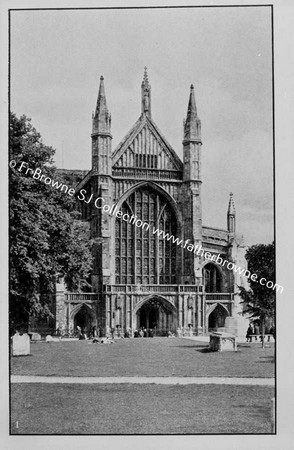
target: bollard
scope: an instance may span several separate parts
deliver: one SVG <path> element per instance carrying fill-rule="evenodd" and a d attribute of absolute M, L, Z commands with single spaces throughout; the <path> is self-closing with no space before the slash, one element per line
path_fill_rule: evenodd
<path fill-rule="evenodd" d="M 275 433 L 276 426 L 275 425 L 275 398 L 272 398 L 271 401 L 271 432 L 274 433 Z"/>

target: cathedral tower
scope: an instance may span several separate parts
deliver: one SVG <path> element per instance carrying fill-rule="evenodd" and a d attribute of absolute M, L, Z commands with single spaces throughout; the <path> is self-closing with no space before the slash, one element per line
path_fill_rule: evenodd
<path fill-rule="evenodd" d="M 183 180 L 186 181 L 201 181 L 201 148 L 202 144 L 201 137 L 201 122 L 197 114 L 194 90 L 194 86 L 191 84 L 190 93 L 186 120 L 184 122 L 183 156 L 184 162 L 184 167 Z"/>
<path fill-rule="evenodd" d="M 197 113 L 194 90 L 194 86 L 191 85 L 188 105 L 187 116 L 184 122 L 183 155 L 183 160 L 184 164 L 183 171 L 183 188 L 184 200 L 183 204 L 184 232 L 185 242 L 188 238 L 193 245 L 201 244 L 202 240 L 202 218 L 201 195 L 201 148 L 202 144 L 201 137 L 201 123 Z M 184 251 L 184 280 L 194 278 L 194 283 L 199 275 L 199 257 L 190 252 Z"/>
<path fill-rule="evenodd" d="M 92 132 L 91 136 L 92 142 L 92 169 L 93 175 L 87 189 L 88 196 L 94 196 L 91 203 L 93 203 L 96 196 L 103 198 L 103 203 L 110 204 L 112 201 L 112 156 L 111 143 L 112 139 L 111 130 L 111 116 L 107 106 L 103 76 L 101 76 L 97 101 L 95 111 L 92 116 Z M 109 255 L 111 252 L 111 228 L 109 215 L 102 213 L 101 208 L 93 207 L 93 204 L 89 204 L 89 216 L 91 227 L 91 237 L 100 239 L 103 238 L 103 247 L 100 241 L 93 244 L 93 253 L 95 257 L 92 278 L 92 286 L 93 290 L 97 290 L 101 289 L 101 285 L 109 283 L 110 272 L 110 262 Z"/>
<path fill-rule="evenodd" d="M 92 116 L 92 170 L 97 173 L 105 175 L 111 175 L 111 142 L 112 138 L 111 131 L 111 116 L 108 110 L 107 105 L 104 84 L 104 79 L 101 75 L 99 90 L 95 112 Z"/>

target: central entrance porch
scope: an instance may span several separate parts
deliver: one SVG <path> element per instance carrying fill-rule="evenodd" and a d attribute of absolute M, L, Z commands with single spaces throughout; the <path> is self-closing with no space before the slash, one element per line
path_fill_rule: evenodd
<path fill-rule="evenodd" d="M 73 322 L 73 329 L 75 333 L 78 327 L 80 327 L 81 331 L 89 337 L 92 331 L 94 325 L 96 327 L 96 315 L 94 310 L 91 306 L 86 303 L 81 303 L 74 308 L 71 313 L 71 318 Z"/>
<path fill-rule="evenodd" d="M 154 336 L 167 336 L 169 331 L 175 333 L 177 327 L 176 324 L 176 309 L 174 305 L 163 297 L 157 297 L 157 296 L 145 300 L 140 306 L 135 314 L 135 327 L 137 330 L 142 329 L 152 330 Z"/>

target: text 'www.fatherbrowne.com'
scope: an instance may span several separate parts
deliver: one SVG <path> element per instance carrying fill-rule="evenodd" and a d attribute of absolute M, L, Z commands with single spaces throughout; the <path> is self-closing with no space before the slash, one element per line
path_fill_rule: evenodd
<path fill-rule="evenodd" d="M 92 202 L 96 208 L 109 215 L 120 219 L 145 230 L 150 230 L 150 224 L 139 219 L 136 215 L 127 213 L 120 210 L 117 204 L 110 205 L 101 197 L 95 197 L 92 192 L 89 196 L 85 189 L 76 190 L 60 181 L 56 181 L 47 175 L 42 173 L 40 168 L 31 169 L 26 162 L 22 161 L 17 169 L 18 171 L 35 179 L 60 191 L 73 197 L 74 195 L 79 200 L 88 204 Z M 239 267 L 232 262 L 222 258 L 220 254 L 216 255 L 204 250 L 200 243 L 192 243 L 188 238 L 185 242 L 181 239 L 170 234 L 159 228 L 152 227 L 151 232 L 164 240 L 169 241 L 194 254 L 201 257 L 214 262 L 219 265 L 235 272 L 252 280 L 266 286 L 268 288 L 276 291 L 282 293 L 284 288 L 280 285 L 264 278 L 258 279 L 258 275 L 251 272 L 247 269 Z M 15 160 L 11 160 L 9 166 L 15 170 L 18 164 Z"/>

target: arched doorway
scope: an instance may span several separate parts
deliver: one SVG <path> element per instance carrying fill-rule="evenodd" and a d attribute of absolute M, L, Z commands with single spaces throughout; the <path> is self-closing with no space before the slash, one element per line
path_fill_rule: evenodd
<path fill-rule="evenodd" d="M 175 308 L 167 301 L 162 299 L 156 298 L 151 298 L 145 302 L 137 311 L 136 316 L 137 329 L 141 328 L 145 328 L 153 331 L 153 335 L 160 336 L 166 336 L 169 331 L 175 332 L 176 328 L 176 319 Z"/>
<path fill-rule="evenodd" d="M 78 310 L 75 315 L 74 318 L 74 329 L 76 332 L 78 326 L 81 328 L 82 332 L 87 334 L 88 337 L 92 331 L 92 327 L 97 324 L 96 323 L 96 319 L 94 311 L 87 305 L 83 304 Z"/>
<path fill-rule="evenodd" d="M 215 331 L 220 327 L 224 327 L 225 325 L 225 320 L 228 315 L 227 311 L 221 304 L 217 304 L 208 317 L 208 331 Z"/>

